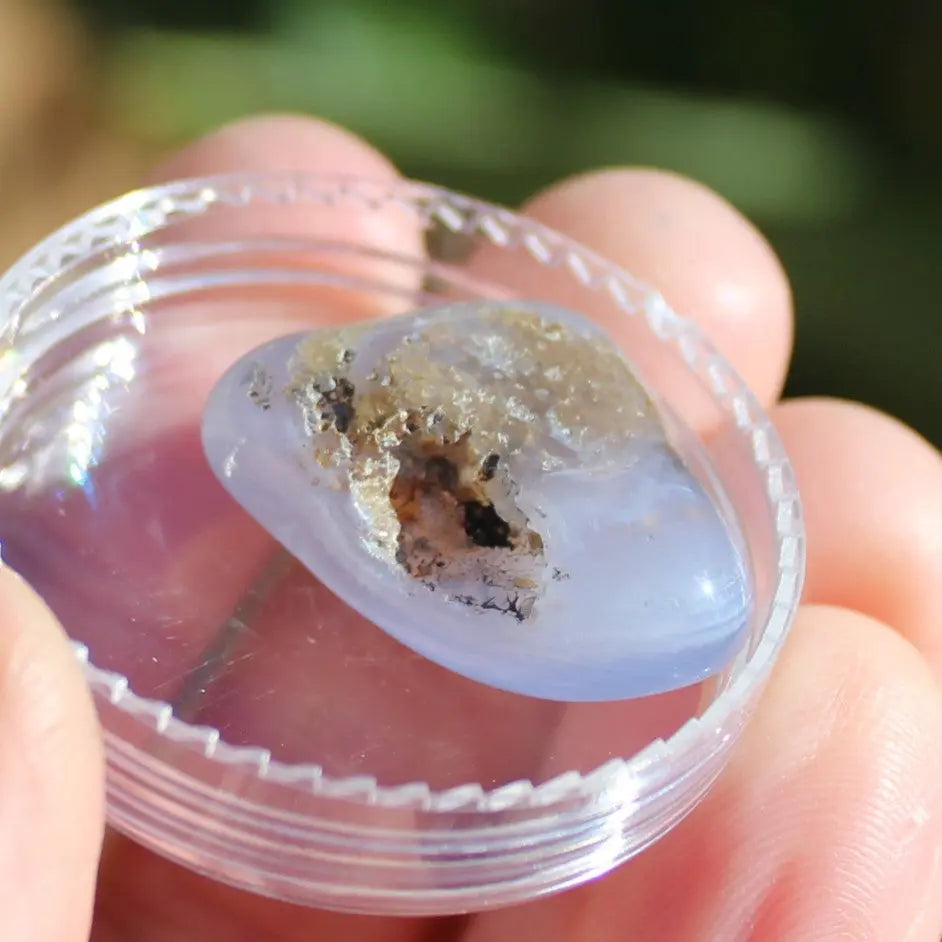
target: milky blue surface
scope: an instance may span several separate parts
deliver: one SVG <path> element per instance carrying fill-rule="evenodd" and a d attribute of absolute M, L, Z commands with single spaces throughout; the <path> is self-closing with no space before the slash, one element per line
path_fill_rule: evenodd
<path fill-rule="evenodd" d="M 297 407 L 277 393 L 287 382 L 286 362 L 300 337 L 276 340 L 238 362 L 217 385 L 204 412 L 203 439 L 207 458 L 218 477 L 241 505 L 326 585 L 375 624 L 421 654 L 450 669 L 487 684 L 531 696 L 571 701 L 612 700 L 649 695 L 694 683 L 724 668 L 743 641 L 751 610 L 750 580 L 739 551 L 710 497 L 662 439 L 652 438 L 631 442 L 620 471 L 589 474 L 573 469 L 534 476 L 523 485 L 517 501 L 543 538 L 548 570 L 559 569 L 558 579 L 548 579 L 531 616 L 521 623 L 501 613 L 468 608 L 448 599 L 446 592 L 433 592 L 364 548 L 362 525 L 346 491 L 328 486 L 331 473 L 316 470 L 301 431 Z M 250 403 L 247 393 L 252 371 L 260 365 L 271 373 L 274 392 L 267 412 Z"/>

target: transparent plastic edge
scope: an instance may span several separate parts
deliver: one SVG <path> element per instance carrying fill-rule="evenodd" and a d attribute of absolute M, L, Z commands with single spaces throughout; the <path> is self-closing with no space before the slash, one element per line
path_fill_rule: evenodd
<path fill-rule="evenodd" d="M 749 439 L 756 468 L 765 474 L 765 493 L 774 516 L 779 568 L 768 619 L 758 645 L 733 681 L 702 716 L 691 719 L 669 738 L 656 740 L 632 757 L 611 760 L 587 773 L 569 772 L 537 785 L 525 779 L 488 790 L 473 782 L 434 792 L 424 782 L 385 787 L 371 777 L 330 778 L 317 764 L 286 764 L 273 759 L 267 749 L 229 745 L 213 727 L 191 725 L 177 719 L 167 703 L 137 696 L 124 676 L 95 667 L 81 642 L 71 642 L 93 691 L 175 743 L 197 750 L 205 757 L 278 784 L 390 808 L 414 807 L 429 811 L 491 811 L 544 806 L 596 794 L 608 786 L 639 780 L 666 753 L 715 753 L 737 735 L 743 723 L 737 716 L 760 690 L 793 621 L 804 579 L 805 539 L 800 500 L 791 466 L 777 433 L 744 382 L 694 323 L 673 311 L 659 292 L 566 236 L 505 209 L 431 185 L 412 181 L 379 182 L 345 177 L 287 173 L 261 173 L 205 177 L 136 190 L 89 211 L 37 244 L 0 278 L 0 339 L 7 344 L 18 334 L 21 311 L 37 293 L 85 257 L 108 247 L 123 245 L 182 220 L 202 215 L 216 205 L 246 206 L 251 203 L 335 205 L 346 200 L 374 210 L 392 203 L 436 222 L 457 233 L 479 234 L 501 248 L 520 247 L 543 265 L 565 269 L 585 287 L 607 293 L 623 313 L 643 316 L 657 339 L 677 345 L 687 365 L 708 384 L 718 404 L 731 416 L 739 433 Z M 722 745 L 714 736 L 728 726 Z"/>

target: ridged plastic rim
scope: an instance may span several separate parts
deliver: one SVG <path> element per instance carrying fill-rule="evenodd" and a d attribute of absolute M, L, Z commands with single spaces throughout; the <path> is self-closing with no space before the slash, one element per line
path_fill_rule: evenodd
<path fill-rule="evenodd" d="M 151 727 L 160 736 L 201 753 L 207 759 L 304 792 L 382 807 L 419 809 L 432 812 L 499 811 L 555 805 L 623 786 L 668 757 L 676 761 L 681 755 L 706 758 L 717 749 L 716 736 L 734 737 L 743 725 L 742 714 L 762 686 L 790 628 L 801 593 L 804 572 L 805 540 L 800 501 L 792 469 L 777 433 L 746 385 L 695 324 L 673 312 L 659 292 L 566 236 L 502 208 L 431 185 L 409 181 L 386 183 L 347 178 L 284 173 L 228 175 L 187 180 L 130 192 L 70 222 L 29 251 L 0 280 L 0 312 L 3 347 L 41 327 L 22 320 L 23 311 L 33 298 L 92 254 L 131 242 L 222 206 L 304 204 L 333 206 L 345 203 L 373 210 L 394 205 L 453 232 L 485 239 L 501 248 L 520 248 L 541 264 L 566 271 L 582 285 L 605 294 L 627 315 L 644 318 L 653 334 L 663 342 L 675 345 L 688 368 L 709 386 L 716 403 L 729 414 L 740 436 L 747 441 L 775 519 L 774 539 L 778 562 L 768 620 L 756 648 L 730 684 L 700 717 L 690 719 L 669 739 L 655 741 L 630 758 L 614 759 L 588 773 L 569 772 L 539 784 L 521 780 L 488 791 L 475 782 L 435 791 L 422 782 L 388 787 L 367 776 L 332 778 L 315 764 L 289 764 L 273 759 L 268 749 L 228 745 L 215 728 L 188 724 L 175 717 L 169 703 L 137 696 L 124 676 L 94 666 L 83 643 L 72 641 L 93 693 Z M 121 750 L 107 736 L 109 767 L 117 770 L 122 764 Z"/>

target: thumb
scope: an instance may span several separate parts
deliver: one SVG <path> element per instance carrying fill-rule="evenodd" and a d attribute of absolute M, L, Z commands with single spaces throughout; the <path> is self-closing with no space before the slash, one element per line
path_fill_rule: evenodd
<path fill-rule="evenodd" d="M 35 593 L 9 568 L 0 568 L 0 902 L 0 937 L 11 942 L 86 942 L 89 933 L 98 856 L 103 832 L 103 764 L 101 740 L 90 695 L 61 627 Z"/>

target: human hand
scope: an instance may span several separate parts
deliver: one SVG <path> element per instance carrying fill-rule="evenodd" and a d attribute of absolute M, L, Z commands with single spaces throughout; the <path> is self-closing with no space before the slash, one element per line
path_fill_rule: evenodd
<path fill-rule="evenodd" d="M 349 916 L 295 907 L 225 887 L 175 866 L 117 835 L 108 835 L 101 860 L 92 936 L 95 942 L 221 940 L 349 939 L 353 942 L 508 942 L 524 938 L 552 942 L 767 940 L 938 941 L 942 926 L 942 536 L 942 460 L 930 446 L 893 420 L 858 405 L 822 399 L 776 403 L 787 366 L 792 331 L 789 290 L 767 244 L 729 206 L 697 185 L 653 171 L 613 170 L 568 180 L 535 197 L 524 211 L 582 241 L 662 289 L 674 308 L 698 320 L 771 412 L 797 469 L 809 530 L 809 565 L 804 607 L 753 721 L 718 784 L 689 818 L 649 850 L 605 878 L 546 900 L 474 916 L 431 920 Z M 29 590 L 8 569 L 0 574 L 0 891 L 3 938 L 15 942 L 76 942 L 88 937 L 102 826 L 102 758 L 92 705 L 60 629 Z M 311 120 L 279 118 L 242 122 L 188 148 L 159 170 L 159 179 L 241 170 L 286 169 L 390 178 L 395 172 L 382 156 L 340 129 Z"/>

